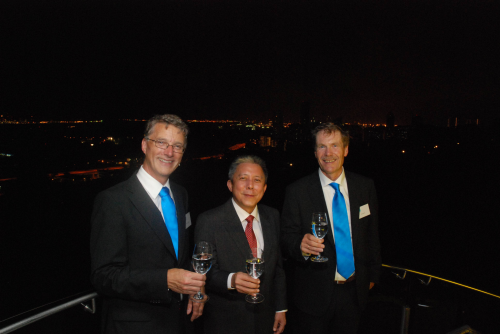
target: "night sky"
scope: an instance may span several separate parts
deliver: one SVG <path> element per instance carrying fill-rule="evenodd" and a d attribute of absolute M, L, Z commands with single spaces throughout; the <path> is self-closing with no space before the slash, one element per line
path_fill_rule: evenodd
<path fill-rule="evenodd" d="M 298 122 L 301 102 L 311 101 L 311 117 L 321 120 L 342 118 L 345 123 L 354 121 L 384 123 L 388 112 L 392 111 L 399 125 L 409 124 L 413 115 L 421 115 L 426 123 L 445 126 L 447 117 L 459 115 L 488 121 L 498 117 L 500 91 L 498 2 L 492 1 L 361 1 L 347 5 L 331 1 L 143 1 L 49 0 L 45 1 L 3 0 L 0 5 L 0 113 L 18 119 L 33 116 L 38 120 L 148 118 L 155 113 L 175 113 L 186 119 L 244 119 L 264 121 L 278 111 L 283 112 L 285 121 Z"/>

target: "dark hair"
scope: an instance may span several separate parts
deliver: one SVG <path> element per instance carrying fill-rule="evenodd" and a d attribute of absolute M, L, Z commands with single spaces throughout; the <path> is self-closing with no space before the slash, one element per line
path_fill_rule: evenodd
<path fill-rule="evenodd" d="M 349 132 L 345 130 L 344 131 L 341 127 L 330 122 L 326 122 L 328 123 L 322 123 L 312 130 L 312 135 L 314 142 L 314 146 L 315 148 L 317 136 L 319 132 L 324 131 L 325 134 L 329 135 L 338 131 L 341 134 L 342 140 L 344 147 L 347 147 L 349 144 Z"/>
<path fill-rule="evenodd" d="M 243 163 L 251 163 L 259 165 L 262 169 L 264 173 L 265 179 L 265 183 L 267 183 L 268 175 L 266 164 L 263 159 L 257 156 L 250 155 L 246 155 L 244 156 L 240 156 L 235 159 L 231 164 L 229 170 L 228 176 L 229 180 L 232 180 L 234 174 L 238 166 Z"/>
<path fill-rule="evenodd" d="M 144 137 L 149 137 L 152 133 L 155 126 L 159 123 L 165 123 L 168 127 L 168 125 L 172 125 L 180 129 L 184 133 L 185 139 L 184 147 L 188 146 L 187 145 L 187 137 L 189 130 L 187 125 L 181 118 L 176 115 L 170 114 L 166 114 L 162 115 L 156 115 L 149 119 L 146 125 L 145 134 L 144 132 Z"/>

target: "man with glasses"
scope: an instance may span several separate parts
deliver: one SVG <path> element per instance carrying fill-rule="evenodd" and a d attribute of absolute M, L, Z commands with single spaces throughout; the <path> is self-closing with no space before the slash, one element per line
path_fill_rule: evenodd
<path fill-rule="evenodd" d="M 169 177 L 179 166 L 185 149 L 188 131 L 187 125 L 177 116 L 168 114 L 155 116 L 147 122 L 145 135 L 142 141 L 142 150 L 145 155 L 144 162 L 137 173 L 128 180 L 102 192 L 96 198 L 92 215 L 91 250 L 91 281 L 96 290 L 103 298 L 102 333 L 185 333 L 185 314 L 191 314 L 191 321 L 200 316 L 203 310 L 203 303 L 193 303 L 186 294 L 195 294 L 204 286 L 205 276 L 189 271 L 191 255 L 188 239 L 188 228 L 191 224 L 188 208 L 187 193 L 184 188 L 170 181 Z"/>
<path fill-rule="evenodd" d="M 380 247 L 378 233 L 378 206 L 374 183 L 371 179 L 344 170 L 343 164 L 349 148 L 349 133 L 333 123 L 324 123 L 314 129 L 315 156 L 320 168 L 310 175 L 299 180 L 287 187 L 282 215 L 281 238 L 283 248 L 294 268 L 293 299 L 295 308 L 291 309 L 289 318 L 296 322 L 291 324 L 297 333 L 334 334 L 356 333 L 360 320 L 360 314 L 367 302 L 369 289 L 379 281 L 381 266 Z M 320 239 L 311 233 L 312 215 L 316 212 L 327 213 L 329 228 L 326 238 Z M 320 254 L 328 259 L 326 262 L 314 262 L 315 256 Z"/>

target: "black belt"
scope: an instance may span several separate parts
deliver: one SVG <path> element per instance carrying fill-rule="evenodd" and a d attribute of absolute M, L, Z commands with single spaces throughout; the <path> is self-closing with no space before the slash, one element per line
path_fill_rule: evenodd
<path fill-rule="evenodd" d="M 335 280 L 334 282 L 337 284 L 343 284 L 351 282 L 355 280 L 355 274 L 354 274 L 351 276 L 346 280 Z"/>

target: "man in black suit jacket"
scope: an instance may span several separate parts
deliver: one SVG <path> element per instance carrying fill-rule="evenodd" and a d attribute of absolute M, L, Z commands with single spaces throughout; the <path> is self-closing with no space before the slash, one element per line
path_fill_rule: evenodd
<path fill-rule="evenodd" d="M 197 221 L 195 233 L 195 242 L 209 241 L 214 247 L 214 258 L 212 267 L 208 273 L 206 290 L 210 298 L 204 312 L 205 333 L 210 334 L 215 333 L 224 334 L 228 333 L 249 334 L 282 333 L 286 323 L 286 285 L 279 245 L 279 214 L 277 210 L 258 203 L 261 199 L 267 187 L 267 170 L 263 160 L 254 156 L 244 156 L 236 159 L 231 165 L 227 185 L 232 194 L 232 199 L 221 206 L 201 214 Z M 256 238 L 251 241 L 264 250 L 265 269 L 260 279 L 254 279 L 245 272 L 246 268 L 245 262 L 251 251 L 246 233 L 254 234 Z M 251 304 L 245 301 L 246 294 L 255 294 L 259 292 L 266 298 L 260 304 Z M 247 221 L 249 215 L 253 215 L 252 222 Z"/>
<path fill-rule="evenodd" d="M 313 132 L 315 143 L 315 155 L 319 164 L 319 170 L 299 180 L 287 187 L 282 215 L 281 238 L 283 250 L 294 265 L 293 299 L 296 313 L 290 315 L 296 322 L 297 333 L 356 333 L 360 319 L 360 315 L 367 302 L 369 289 L 379 281 L 381 264 L 378 230 L 378 204 L 373 180 L 343 170 L 343 162 L 348 153 L 349 134 L 333 123 L 325 123 L 317 127 Z M 346 226 L 350 234 L 350 259 L 354 261 L 354 272 L 347 277 L 340 275 L 337 266 L 337 254 L 334 229 L 336 221 L 332 218 L 339 210 L 332 213 L 332 200 L 336 194 L 332 182 L 337 183 L 341 194 L 345 197 Z M 329 230 L 325 239 L 319 239 L 311 234 L 312 212 L 327 212 L 329 224 Z M 311 262 L 308 257 L 320 254 L 328 258 L 328 262 L 320 263 Z"/>
<path fill-rule="evenodd" d="M 96 290 L 103 298 L 102 333 L 184 333 L 185 312 L 192 313 L 191 321 L 200 316 L 203 309 L 203 303 L 192 303 L 185 294 L 195 294 L 204 284 L 205 276 L 188 271 L 191 255 L 188 243 L 187 229 L 190 224 L 187 194 L 185 189 L 169 180 L 169 176 L 179 165 L 186 146 L 187 126 L 180 118 L 174 115 L 158 115 L 149 120 L 142 144 L 142 149 L 145 155 L 144 163 L 137 173 L 128 180 L 100 193 L 96 198 L 92 215 L 91 250 L 91 281 Z M 173 209 L 169 218 L 173 225 L 166 226 L 160 193 L 164 193 L 167 189 L 173 199 Z"/>

